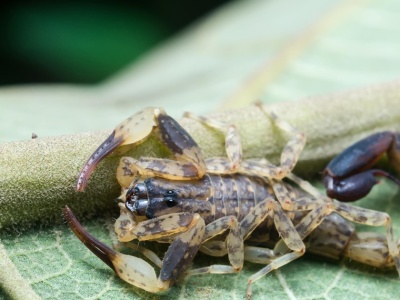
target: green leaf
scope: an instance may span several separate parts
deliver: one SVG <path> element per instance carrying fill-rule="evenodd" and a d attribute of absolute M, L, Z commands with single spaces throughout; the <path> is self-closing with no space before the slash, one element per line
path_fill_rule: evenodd
<path fill-rule="evenodd" d="M 232 4 L 169 44 L 161 48 L 139 64 L 98 87 L 57 86 L 53 87 L 18 87 L 0 90 L 1 109 L 4 116 L 0 121 L 2 140 L 28 139 L 32 131 L 42 136 L 79 132 L 85 130 L 112 128 L 130 113 L 149 105 L 163 106 L 176 117 L 185 109 L 202 114 L 222 106 L 231 107 L 249 102 L 260 97 L 282 101 L 315 94 L 342 90 L 395 78 L 400 67 L 400 61 L 395 50 L 399 42 L 398 2 L 394 0 L 374 1 L 307 1 L 299 7 L 297 1 L 278 1 L 243 1 Z M 110 270 L 81 244 L 64 224 L 46 227 L 17 228 L 13 231 L 2 231 L 0 236 L 4 252 L 12 262 L 2 270 L 0 299 L 19 298 L 34 293 L 43 298 L 62 299 L 143 299 L 150 298 L 207 299 L 244 298 L 247 278 L 260 269 L 259 265 L 246 263 L 243 271 L 236 275 L 207 275 L 188 278 L 162 295 L 153 295 L 129 286 L 116 278 Z M 344 259 L 338 262 L 312 256 L 306 256 L 259 280 L 253 287 L 255 299 L 396 299 L 400 292 L 398 274 L 394 271 L 385 272 Z M 396 238 L 400 230 L 400 205 L 398 187 L 384 180 L 368 198 L 361 200 L 358 205 L 389 213 L 393 219 Z M 83 221 L 89 232 L 110 245 L 114 239 L 112 225 L 116 214 Z M 377 130 L 376 120 L 387 121 L 387 114 L 377 109 L 375 119 L 358 124 L 366 108 L 361 106 L 353 118 L 362 129 Z M 225 259 L 217 260 L 200 254 L 195 260 L 195 266 L 206 265 L 212 262 L 224 263 Z M 8 289 L 7 279 L 21 275 L 28 289 L 21 286 Z M 333 143 L 342 137 L 328 124 L 323 129 L 331 134 Z M 29 208 L 21 201 L 19 214 L 29 213 Z M 166 251 L 162 246 L 146 244 L 161 254 Z M 307 146 L 317 151 L 322 149 L 311 143 Z M 358 230 L 384 230 L 363 227 Z M 323 97 L 329 106 L 330 97 Z M 344 109 L 352 103 L 343 103 Z M 348 121 L 340 119 L 343 125 Z"/>

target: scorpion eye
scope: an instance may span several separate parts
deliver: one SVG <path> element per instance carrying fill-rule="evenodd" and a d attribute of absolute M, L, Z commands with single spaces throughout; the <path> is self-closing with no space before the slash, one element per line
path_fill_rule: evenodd
<path fill-rule="evenodd" d="M 166 204 L 168 207 L 172 207 L 176 205 L 177 203 L 176 199 L 177 195 L 176 195 L 175 191 L 171 190 L 168 190 L 164 198 L 164 200 Z"/>
<path fill-rule="evenodd" d="M 175 199 L 169 198 L 165 200 L 168 207 L 172 207 L 176 205 L 177 203 Z"/>

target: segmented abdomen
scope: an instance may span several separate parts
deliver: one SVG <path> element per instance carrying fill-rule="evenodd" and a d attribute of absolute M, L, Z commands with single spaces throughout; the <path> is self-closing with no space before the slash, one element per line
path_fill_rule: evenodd
<path fill-rule="evenodd" d="M 242 220 L 255 205 L 268 197 L 274 197 L 273 190 L 263 178 L 257 177 L 247 176 L 239 174 L 226 175 L 206 174 L 204 179 L 206 184 L 209 184 L 211 189 L 211 194 L 208 200 L 213 207 L 213 214 L 205 217 L 205 222 L 208 223 L 227 215 L 233 215 L 237 217 L 239 221 Z"/>

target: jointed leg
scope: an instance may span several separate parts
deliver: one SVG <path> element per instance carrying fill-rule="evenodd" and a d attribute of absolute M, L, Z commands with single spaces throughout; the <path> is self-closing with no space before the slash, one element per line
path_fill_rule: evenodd
<path fill-rule="evenodd" d="M 293 136 L 287 143 L 282 152 L 279 166 L 276 166 L 264 159 L 260 160 L 257 159 L 253 160 L 242 161 L 242 150 L 240 142 L 240 136 L 238 131 L 234 125 L 228 124 L 209 118 L 195 115 L 187 112 L 184 116 L 198 121 L 206 125 L 221 131 L 225 134 L 225 143 L 227 158 L 222 157 L 206 159 L 207 171 L 211 173 L 220 173 L 225 174 L 239 171 L 243 173 L 256 174 L 268 178 L 281 179 L 291 172 L 296 164 L 306 141 L 305 135 L 282 120 L 278 118 L 275 114 L 268 112 L 262 105 L 258 105 L 262 111 L 272 119 L 274 124 L 281 129 Z"/>
<path fill-rule="evenodd" d="M 259 279 L 272 271 L 277 269 L 289 263 L 298 258 L 304 254 L 304 250 L 303 252 L 291 252 L 283 255 L 271 261 L 267 266 L 263 268 L 259 271 L 251 276 L 248 280 L 247 287 L 247 298 L 250 299 L 252 292 L 252 284 Z"/>
<path fill-rule="evenodd" d="M 231 124 L 227 124 L 213 119 L 201 116 L 198 116 L 192 113 L 186 112 L 184 116 L 192 119 L 202 123 L 208 126 L 216 129 L 222 132 L 225 136 L 225 148 L 227 157 L 218 157 L 206 159 L 207 171 L 213 173 L 226 174 L 230 173 L 234 173 L 238 171 L 242 158 L 242 150 L 239 132 L 235 126 Z"/>
<path fill-rule="evenodd" d="M 304 198 L 297 200 L 296 205 L 298 210 L 312 210 L 296 225 L 296 229 L 301 238 L 303 239 L 317 227 L 318 227 L 325 218 L 333 212 L 337 213 L 346 219 L 361 224 L 372 226 L 384 226 L 386 230 L 386 240 L 389 253 L 395 263 L 397 271 L 400 273 L 400 260 L 399 251 L 394 238 L 391 219 L 388 214 L 350 205 L 327 198 Z"/>
<path fill-rule="evenodd" d="M 356 232 L 354 224 L 337 214 L 331 214 L 325 218 L 323 222 L 314 230 L 311 233 L 307 241 L 307 252 L 335 259 L 339 259 L 340 257 L 344 256 L 356 261 L 369 265 L 380 268 L 384 267 L 395 266 L 392 256 L 389 253 L 387 238 L 382 234 L 371 232 Z M 398 240 L 397 247 L 400 246 Z"/>
<path fill-rule="evenodd" d="M 245 240 L 253 231 L 257 227 L 268 217 L 273 218 L 275 226 L 278 232 L 283 239 L 289 249 L 294 252 L 283 254 L 282 257 L 276 257 L 265 267 L 251 277 L 248 282 L 248 296 L 250 296 L 252 283 L 268 273 L 274 269 L 278 268 L 283 265 L 288 263 L 304 254 L 305 250 L 304 244 L 291 221 L 274 198 L 269 198 L 257 204 L 239 224 L 242 240 Z M 232 273 L 240 269 L 244 259 L 246 259 L 243 247 L 243 242 L 240 248 L 238 247 L 240 239 L 237 237 L 235 248 L 232 243 L 227 242 L 226 246 L 229 258 L 231 262 L 232 266 L 216 266 L 216 265 L 189 271 L 189 275 L 194 275 L 208 273 Z M 240 249 L 240 267 L 235 267 L 232 263 L 232 258 L 237 250 Z M 222 231 L 210 227 L 205 229 L 211 234 L 207 235 L 207 239 Z M 224 250 L 221 248 L 215 252 L 222 254 Z M 215 246 L 219 244 L 211 244 Z"/>
<path fill-rule="evenodd" d="M 369 265 L 380 268 L 385 267 L 394 266 L 395 262 L 393 261 L 393 257 L 390 255 L 386 238 L 380 234 L 376 233 L 368 232 L 363 232 L 359 233 L 356 233 L 349 242 L 343 254 L 345 256 L 353 260 Z"/>
<path fill-rule="evenodd" d="M 209 273 L 232 273 L 240 271 L 242 269 L 244 256 L 243 249 L 244 245 L 239 224 L 235 216 L 226 216 L 211 223 L 206 226 L 205 234 L 203 240 L 203 252 L 212 253 L 209 246 L 215 245 L 214 241 L 208 241 L 211 239 L 221 234 L 227 230 L 230 230 L 226 239 L 223 243 L 218 243 L 219 249 L 214 250 L 214 256 L 221 256 L 227 252 L 230 264 L 230 266 L 220 265 L 213 265 L 197 269 L 190 270 L 187 275 L 195 275 Z"/>
<path fill-rule="evenodd" d="M 263 105 L 259 105 L 262 111 L 272 119 L 274 125 L 290 134 L 292 136 L 287 143 L 284 148 L 281 154 L 280 162 L 280 166 L 269 167 L 264 176 L 270 178 L 281 179 L 287 176 L 293 169 L 296 164 L 301 153 L 304 147 L 306 142 L 306 138 L 304 134 L 281 119 L 273 113 L 268 111 Z"/>
<path fill-rule="evenodd" d="M 124 247 L 127 247 L 142 254 L 144 256 L 161 269 L 162 267 L 162 260 L 152 251 L 137 244 L 134 244 L 130 242 L 128 242 L 123 244 Z"/>

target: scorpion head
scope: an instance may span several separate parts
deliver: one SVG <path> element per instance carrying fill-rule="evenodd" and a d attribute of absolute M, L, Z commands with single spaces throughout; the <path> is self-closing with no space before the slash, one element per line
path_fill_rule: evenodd
<path fill-rule="evenodd" d="M 145 212 L 148 205 L 148 198 L 147 189 L 145 183 L 142 182 L 134 184 L 131 188 L 130 187 L 126 193 L 126 200 L 125 205 L 127 209 L 136 215 L 141 216 L 145 215 Z"/>
<path fill-rule="evenodd" d="M 125 205 L 128 210 L 136 216 L 144 216 L 149 219 L 155 218 L 162 215 L 181 212 L 202 212 L 208 205 L 207 200 L 210 194 L 210 189 L 208 184 L 204 184 L 203 179 L 191 181 L 178 181 L 159 178 L 149 178 L 144 181 L 136 183 L 126 191 L 126 200 Z"/>

